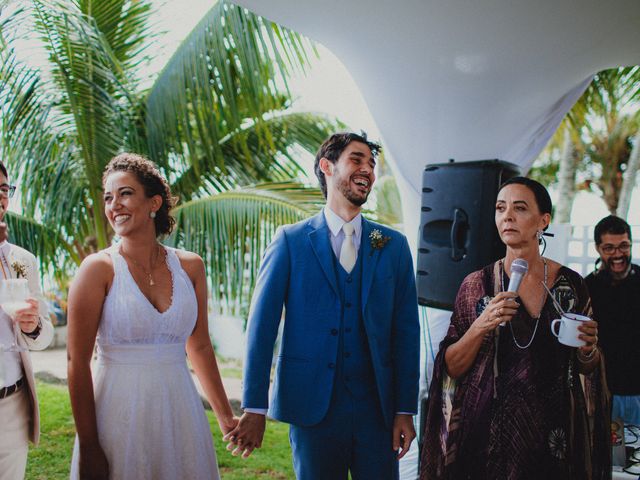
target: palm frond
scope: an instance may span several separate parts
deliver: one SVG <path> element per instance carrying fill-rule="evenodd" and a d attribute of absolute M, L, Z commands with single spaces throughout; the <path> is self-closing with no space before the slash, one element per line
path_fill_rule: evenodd
<path fill-rule="evenodd" d="M 308 113 L 292 113 L 285 110 L 272 115 L 263 122 L 263 127 L 270 131 L 272 139 L 271 147 L 267 151 L 260 143 L 259 134 L 256 123 L 249 123 L 236 132 L 231 133 L 219 142 L 226 171 L 226 175 L 214 164 L 210 164 L 208 155 L 192 160 L 190 166 L 180 174 L 172 186 L 172 190 L 183 199 L 191 199 L 199 190 L 210 194 L 237 186 L 248 185 L 266 181 L 285 181 L 305 175 L 304 170 L 299 163 L 299 158 L 306 153 L 313 155 L 319 146 L 330 134 L 343 126 L 339 123 L 324 116 Z M 238 137 L 242 137 L 248 156 L 238 158 Z"/>
<path fill-rule="evenodd" d="M 103 36 L 106 44 L 124 71 L 130 71 L 141 66 L 147 58 L 144 54 L 148 49 L 152 40 L 155 36 L 150 27 L 150 16 L 152 12 L 152 4 L 147 0 L 80 0 L 78 4 L 81 12 L 94 20 L 96 28 Z"/>
<path fill-rule="evenodd" d="M 175 209 L 176 226 L 175 233 L 167 240 L 168 244 L 196 252 L 205 260 L 211 285 L 211 292 L 220 309 L 236 314 L 246 312 L 255 283 L 255 278 L 261 258 L 277 227 L 284 224 L 295 223 L 317 212 L 324 201 L 320 190 L 289 182 L 262 185 L 219 193 L 208 197 L 191 201 Z"/>
<path fill-rule="evenodd" d="M 106 0 L 87 3 L 50 0 L 34 0 L 36 16 L 36 26 L 43 38 L 53 66 L 52 73 L 53 83 L 57 88 L 56 117 L 73 137 L 77 157 L 83 164 L 83 177 L 87 191 L 88 209 L 96 209 L 96 214 L 92 216 L 98 243 L 102 248 L 108 242 L 105 222 L 101 213 L 101 173 L 108 160 L 122 148 L 130 120 L 127 112 L 135 96 L 133 89 L 135 85 L 126 68 L 136 50 L 142 36 L 148 8 L 147 2 L 124 2 L 120 0 Z M 108 16 L 115 16 L 118 20 L 116 24 L 111 23 Z M 130 35 L 131 46 L 121 35 Z"/>
<path fill-rule="evenodd" d="M 37 15 L 37 25 L 46 42 L 46 47 L 54 64 L 53 77 L 62 95 L 60 103 L 62 113 L 70 116 L 90 184 L 99 181 L 104 165 L 118 150 L 122 144 L 123 130 L 123 102 L 127 97 L 126 85 L 127 80 L 122 67 L 93 18 L 87 15 L 68 2 L 52 2 L 45 0 L 35 0 Z"/>
<path fill-rule="evenodd" d="M 214 165 L 223 175 L 228 174 L 221 144 L 226 136 L 233 133 L 235 137 L 235 158 L 246 158 L 248 163 L 252 161 L 247 139 L 242 137 L 243 127 L 247 122 L 255 124 L 254 130 L 261 140 L 259 144 L 267 152 L 274 142 L 271 132 L 264 124 L 264 115 L 281 108 L 283 97 L 278 90 L 277 82 L 285 77 L 290 68 L 304 67 L 309 42 L 298 35 L 228 2 L 220 0 L 205 16 L 181 45 L 160 74 L 149 95 L 147 106 L 147 128 L 149 136 L 149 152 L 153 160 L 166 169 L 170 169 L 169 160 L 172 154 L 187 163 L 192 158 L 206 158 L 206 162 L 193 163 L 195 175 L 201 174 L 200 164 Z"/>

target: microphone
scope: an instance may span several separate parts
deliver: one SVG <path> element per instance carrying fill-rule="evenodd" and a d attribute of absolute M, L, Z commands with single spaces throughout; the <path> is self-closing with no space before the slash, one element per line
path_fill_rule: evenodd
<path fill-rule="evenodd" d="M 507 291 L 510 292 L 517 292 L 523 279 L 526 274 L 528 270 L 528 263 L 525 259 L 517 258 L 512 262 L 510 272 L 510 280 Z"/>
<path fill-rule="evenodd" d="M 525 259 L 517 258 L 512 262 L 510 272 L 510 279 L 507 291 L 510 292 L 517 292 L 523 279 L 526 274 L 528 270 L 528 263 Z M 507 322 L 502 322 L 499 326 L 505 326 Z"/>

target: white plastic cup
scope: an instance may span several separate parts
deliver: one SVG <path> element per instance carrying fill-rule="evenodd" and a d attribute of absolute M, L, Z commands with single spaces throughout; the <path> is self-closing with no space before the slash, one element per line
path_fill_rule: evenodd
<path fill-rule="evenodd" d="M 585 346 L 586 342 L 578 337 L 582 333 L 578 328 L 582 323 L 591 320 L 589 317 L 573 313 L 564 313 L 560 319 L 556 319 L 551 322 L 551 332 L 557 337 L 559 342 L 570 347 L 578 347 Z M 560 325 L 557 334 L 555 326 L 559 323 Z"/>

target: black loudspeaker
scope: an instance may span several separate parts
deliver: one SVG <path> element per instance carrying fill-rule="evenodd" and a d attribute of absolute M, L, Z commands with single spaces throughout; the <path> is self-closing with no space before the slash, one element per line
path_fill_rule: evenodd
<path fill-rule="evenodd" d="M 420 304 L 452 311 L 457 292 L 462 281 L 469 274 L 504 256 L 505 248 L 499 237 L 495 224 L 495 203 L 499 186 L 508 179 L 519 175 L 519 166 L 496 159 L 466 162 L 453 162 L 427 165 L 423 173 L 422 201 L 417 268 L 417 280 L 418 300 Z"/>

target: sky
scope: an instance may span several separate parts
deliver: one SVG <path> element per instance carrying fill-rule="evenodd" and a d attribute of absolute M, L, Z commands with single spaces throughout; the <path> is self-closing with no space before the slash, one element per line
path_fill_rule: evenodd
<path fill-rule="evenodd" d="M 373 140 L 381 139 L 380 133 L 356 84 L 341 62 L 327 49 L 319 45 L 320 58 L 312 60 L 311 68 L 306 75 L 299 74 L 288 82 L 294 98 L 294 109 L 301 111 L 314 111 L 334 116 L 356 131 L 365 130 Z M 156 7 L 156 12 L 152 18 L 153 30 L 166 32 L 156 41 L 156 59 L 150 66 L 149 74 L 159 71 L 179 45 L 215 2 L 211 0 L 152 0 Z M 597 194 L 581 192 L 576 196 L 570 222 L 575 225 L 593 225 L 608 212 L 604 203 Z M 628 220 L 630 224 L 640 225 L 640 189 L 635 188 Z M 312 179 L 310 164 L 313 159 L 309 158 L 301 162 L 308 168 Z M 552 199 L 556 200 L 558 193 L 551 189 Z M 31 60 L 38 61 L 36 56 L 32 56 Z"/>

